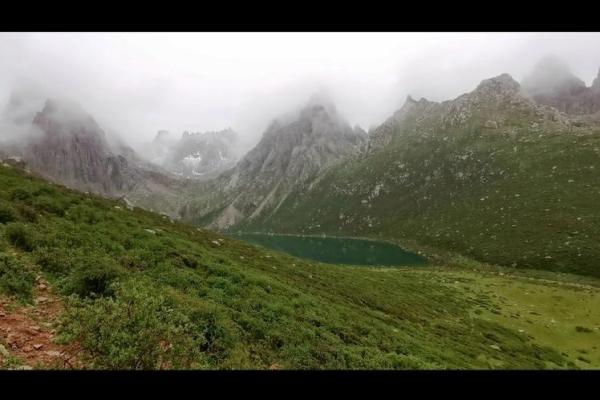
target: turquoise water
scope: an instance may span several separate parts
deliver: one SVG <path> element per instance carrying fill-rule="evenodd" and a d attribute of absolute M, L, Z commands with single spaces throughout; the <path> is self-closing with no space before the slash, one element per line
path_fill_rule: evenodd
<path fill-rule="evenodd" d="M 391 243 L 359 239 L 281 235 L 257 234 L 234 234 L 233 237 L 271 249 L 287 253 L 294 256 L 327 263 L 378 266 L 409 265 L 425 264 L 426 260 L 422 256 L 405 250 Z"/>

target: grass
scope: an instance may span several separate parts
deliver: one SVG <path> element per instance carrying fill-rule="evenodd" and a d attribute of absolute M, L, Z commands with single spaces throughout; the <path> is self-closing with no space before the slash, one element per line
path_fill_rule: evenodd
<path fill-rule="evenodd" d="M 479 304 L 473 311 L 477 317 L 496 322 L 534 340 L 538 343 L 553 348 L 560 349 L 561 353 L 579 368 L 600 368 L 600 314 L 598 310 L 600 306 L 600 292 L 597 287 L 561 281 L 542 281 L 528 277 L 513 274 L 509 276 L 496 273 L 480 273 L 474 276 L 472 272 L 448 272 L 448 282 L 455 286 L 461 286 L 463 291 L 470 294 L 472 300 Z M 588 361 L 579 360 L 583 353 Z"/>
<path fill-rule="evenodd" d="M 453 267 L 360 268 L 311 262 L 260 248 L 138 209 L 129 212 L 124 204 L 54 186 L 15 169 L 0 167 L 0 200 L 10 207 L 28 206 L 30 212 L 0 226 L 0 252 L 16 266 L 0 277 L 3 286 L 13 281 L 6 276 L 26 277 L 26 271 L 43 274 L 62 297 L 66 307 L 59 330 L 61 341 L 81 343 L 87 355 L 86 363 L 93 368 L 145 369 L 162 368 L 241 369 L 286 368 L 290 369 L 537 368 L 568 368 L 600 366 L 591 344 L 598 334 L 591 322 L 598 319 L 598 288 L 572 293 L 569 285 L 556 285 L 558 293 L 547 292 L 547 281 L 526 276 L 497 286 L 487 272 L 473 272 L 468 265 Z M 540 303 L 556 295 L 567 297 L 573 306 L 589 303 L 588 314 L 581 314 L 567 326 L 574 338 L 572 343 L 562 331 L 522 335 L 512 321 L 501 318 L 509 309 L 498 296 L 512 296 L 525 283 Z M 540 312 L 562 322 L 561 310 L 549 306 Z M 573 349 L 587 351 L 577 356 L 591 361 L 573 361 Z M 575 326 L 585 326 L 595 331 L 579 334 Z M 484 301 L 487 308 L 477 315 Z"/>

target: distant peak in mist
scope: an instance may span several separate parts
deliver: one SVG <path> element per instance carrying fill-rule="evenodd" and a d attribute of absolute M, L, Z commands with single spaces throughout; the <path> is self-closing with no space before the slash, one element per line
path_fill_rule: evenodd
<path fill-rule="evenodd" d="M 535 65 L 531 73 L 533 75 L 542 75 L 547 74 L 552 77 L 557 79 L 564 78 L 569 78 L 574 76 L 570 67 L 566 61 L 559 57 L 555 55 L 547 55 L 539 60 Z"/>
<path fill-rule="evenodd" d="M 48 98 L 45 102 L 43 108 L 41 112 L 44 114 L 60 114 L 73 119 L 87 119 L 91 117 L 79 104 L 71 100 L 62 98 Z"/>
<path fill-rule="evenodd" d="M 337 115 L 338 112 L 333 99 L 329 92 L 325 90 L 321 90 L 312 94 L 307 101 L 302 109 L 302 112 L 314 112 L 323 111 L 331 115 Z"/>
<path fill-rule="evenodd" d="M 537 95 L 551 93 L 578 93 L 586 88 L 584 81 L 574 75 L 569 66 L 564 60 L 556 56 L 551 55 L 541 58 L 535 65 L 533 69 L 523 80 L 522 84 L 524 89 L 531 95 Z"/>

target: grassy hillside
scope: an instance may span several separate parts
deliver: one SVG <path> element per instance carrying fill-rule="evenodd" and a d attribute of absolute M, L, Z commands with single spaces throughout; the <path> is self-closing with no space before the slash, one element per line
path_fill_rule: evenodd
<path fill-rule="evenodd" d="M 600 257 L 600 130 L 595 126 L 543 129 L 534 129 L 520 117 L 502 129 L 486 129 L 482 118 L 453 128 L 426 124 L 429 134 L 408 122 L 394 128 L 393 141 L 384 148 L 357 160 L 351 160 L 329 171 L 308 191 L 294 193 L 273 213 L 244 223 L 234 228 L 238 230 L 379 237 L 420 244 L 461 253 L 482 261 L 509 266 L 542 269 L 600 276 L 598 261 Z"/>
<path fill-rule="evenodd" d="M 365 268 L 307 262 L 189 226 L 137 209 L 129 212 L 123 204 L 63 189 L 11 168 L 0 166 L 0 298 L 15 304 L 38 304 L 33 289 L 36 275 L 41 274 L 59 295 L 66 308 L 56 329 L 60 342 L 82 345 L 84 366 L 98 368 L 566 368 L 600 366 L 598 339 L 600 292 L 592 279 L 532 275 L 500 270 L 463 260 L 443 267 Z M 578 308 L 566 320 L 562 308 L 549 306 L 561 298 Z M 529 302 L 512 297 L 515 290 L 525 287 L 531 294 Z M 551 318 L 560 322 L 561 330 L 544 327 Z M 0 337 L 0 344 L 10 350 L 6 337 Z"/>
<path fill-rule="evenodd" d="M 537 368 L 600 365 L 597 352 L 582 341 L 581 348 L 588 353 L 586 361 L 578 360 L 570 344 L 562 344 L 552 332 L 536 338 L 507 323 L 500 317 L 511 318 L 515 311 L 505 311 L 502 295 L 494 292 L 497 278 L 510 290 L 514 283 L 481 266 L 479 273 L 461 263 L 456 268 L 366 268 L 310 263 L 177 223 L 143 210 L 128 211 L 123 204 L 85 195 L 48 184 L 12 168 L 0 167 L 0 293 L 21 302 L 32 302 L 33 277 L 42 273 L 64 300 L 66 308 L 57 332 L 62 343 L 79 342 L 85 351 L 85 366 L 99 368 Z M 597 288 L 555 283 L 563 295 L 576 301 L 582 293 L 596 303 L 600 297 Z M 581 335 L 587 341 L 597 338 L 597 306 L 592 320 L 587 315 L 583 334 L 570 327 L 566 337 Z M 515 282 L 544 290 L 546 285 L 515 277 Z"/>

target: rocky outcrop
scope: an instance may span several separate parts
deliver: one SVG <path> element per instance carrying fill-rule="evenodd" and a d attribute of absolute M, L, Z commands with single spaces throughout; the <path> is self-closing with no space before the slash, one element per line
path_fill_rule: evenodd
<path fill-rule="evenodd" d="M 440 105 L 439 103 L 431 102 L 423 98 L 418 101 L 414 100 L 410 95 L 408 95 L 403 106 L 381 125 L 371 131 L 369 135 L 368 150 L 370 152 L 380 149 L 386 146 L 392 141 L 395 131 L 395 127 L 402 123 L 411 119 L 416 119 L 421 115 L 425 115 Z"/>

